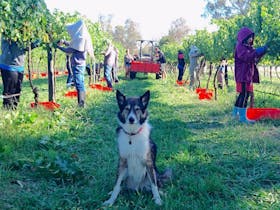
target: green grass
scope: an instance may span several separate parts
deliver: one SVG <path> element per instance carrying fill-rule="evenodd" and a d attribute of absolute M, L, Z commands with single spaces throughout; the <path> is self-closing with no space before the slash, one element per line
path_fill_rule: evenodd
<path fill-rule="evenodd" d="M 262 120 L 253 125 L 243 125 L 231 118 L 231 112 L 235 98 L 234 84 L 230 76 L 230 89 L 218 92 L 218 100 L 200 101 L 195 93 L 188 91 L 186 87 L 175 86 L 176 75 L 169 74 L 167 80 L 155 80 L 155 75 L 149 74 L 148 78 L 140 73 L 134 81 L 123 80 L 123 72 L 120 72 L 120 83 L 114 86 L 126 95 L 142 95 L 148 88 L 151 92 L 151 99 L 149 107 L 150 121 L 153 128 L 151 136 L 158 146 L 157 165 L 161 171 L 170 166 L 175 174 L 172 182 L 162 188 L 162 199 L 164 203 L 162 207 L 158 207 L 154 204 L 150 193 L 121 192 L 115 204 L 110 208 L 102 208 L 102 203 L 109 197 L 108 193 L 112 190 L 116 176 L 116 168 L 118 159 L 115 135 L 117 106 L 114 92 L 100 92 L 87 88 L 86 109 L 78 109 L 76 99 L 64 98 L 66 77 L 57 77 L 56 98 L 61 108 L 54 112 L 47 111 L 41 108 L 37 109 L 30 108 L 33 97 L 28 81 L 25 81 L 19 109 L 12 112 L 1 109 L 0 130 L 0 209 L 167 209 L 280 209 L 280 120 Z M 255 92 L 255 107 L 280 107 L 279 97 Z M 276 79 L 272 82 L 264 79 L 260 85 L 256 85 L 254 89 L 274 93 L 279 92 L 280 81 Z M 38 79 L 33 82 L 40 90 L 40 101 L 48 101 L 47 79 Z M 207 79 L 203 79 L 203 87 Z"/>

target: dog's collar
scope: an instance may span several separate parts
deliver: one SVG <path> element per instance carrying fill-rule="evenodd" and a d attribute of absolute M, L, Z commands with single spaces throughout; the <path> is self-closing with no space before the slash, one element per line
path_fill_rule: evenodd
<path fill-rule="evenodd" d="M 133 136 L 139 134 L 143 129 L 143 127 L 140 127 L 138 131 L 134 133 L 133 132 L 131 133 L 127 132 L 122 126 L 122 130 L 125 131 L 123 132 L 130 136 Z"/>

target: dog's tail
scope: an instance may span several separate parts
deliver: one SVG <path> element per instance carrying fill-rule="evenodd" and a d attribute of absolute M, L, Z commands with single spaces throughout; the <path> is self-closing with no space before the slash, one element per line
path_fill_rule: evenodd
<path fill-rule="evenodd" d="M 166 168 L 163 173 L 159 174 L 159 172 L 157 178 L 158 182 L 158 186 L 161 187 L 166 183 L 171 181 L 172 179 L 172 169 L 170 168 Z"/>

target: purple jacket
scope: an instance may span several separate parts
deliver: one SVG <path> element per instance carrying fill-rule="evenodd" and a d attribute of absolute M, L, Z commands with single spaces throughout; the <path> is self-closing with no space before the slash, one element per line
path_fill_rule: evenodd
<path fill-rule="evenodd" d="M 253 31 L 246 27 L 244 27 L 239 30 L 237 37 L 237 46 L 236 44 L 234 59 L 235 57 L 235 78 L 236 82 L 242 82 L 249 83 L 253 82 L 255 83 L 259 83 L 259 75 L 258 71 L 256 67 L 256 59 L 257 59 L 264 55 L 257 55 L 256 51 L 252 46 L 245 43 L 244 42 L 250 35 L 254 35 Z"/>

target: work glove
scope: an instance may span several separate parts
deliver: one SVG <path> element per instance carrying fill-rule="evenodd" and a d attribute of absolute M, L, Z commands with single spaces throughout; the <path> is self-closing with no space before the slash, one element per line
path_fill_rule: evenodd
<path fill-rule="evenodd" d="M 35 42 L 31 43 L 31 47 L 32 49 L 35 48 L 39 47 L 42 43 L 42 41 L 40 40 L 36 40 Z"/>
<path fill-rule="evenodd" d="M 267 50 L 267 46 L 265 45 L 257 48 L 256 49 L 256 53 L 259 55 L 265 54 Z"/>
<path fill-rule="evenodd" d="M 59 46 L 63 45 L 65 42 L 65 40 L 61 39 L 59 40 L 55 43 Z"/>

